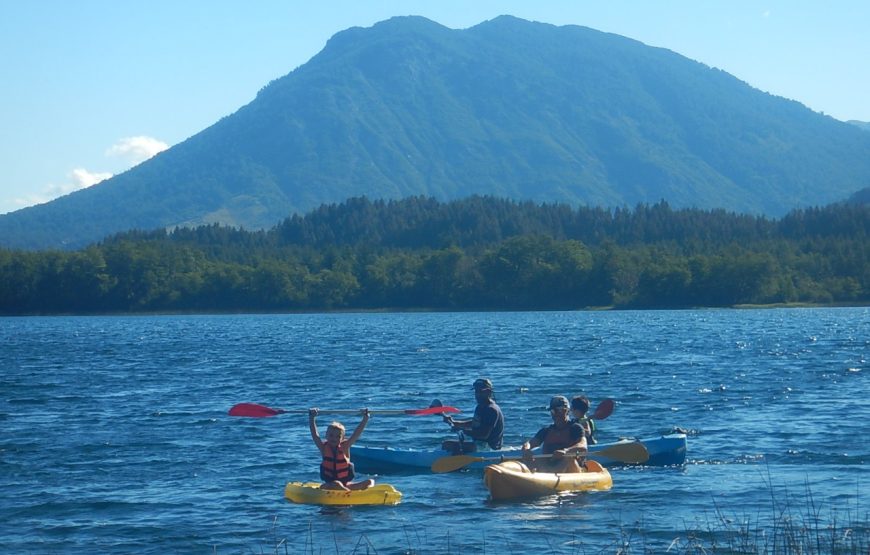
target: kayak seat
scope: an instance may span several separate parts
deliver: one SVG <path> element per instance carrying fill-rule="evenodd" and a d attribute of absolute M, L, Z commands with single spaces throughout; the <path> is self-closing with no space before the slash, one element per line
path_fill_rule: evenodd
<path fill-rule="evenodd" d="M 596 461 L 592 460 L 586 460 L 584 465 L 587 472 L 603 472 L 603 466 Z"/>

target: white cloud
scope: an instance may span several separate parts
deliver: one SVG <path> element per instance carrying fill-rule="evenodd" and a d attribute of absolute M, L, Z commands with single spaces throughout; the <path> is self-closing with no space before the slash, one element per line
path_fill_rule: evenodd
<path fill-rule="evenodd" d="M 93 185 L 111 177 L 113 174 L 109 172 L 91 172 L 83 168 L 75 168 L 69 175 L 73 180 L 73 184 L 74 190 L 85 188 Z"/>
<path fill-rule="evenodd" d="M 67 181 L 61 184 L 49 184 L 40 191 L 29 195 L 12 199 L 12 204 L 21 208 L 48 202 L 62 196 L 94 185 L 113 176 L 111 172 L 95 172 L 82 168 L 75 168 L 67 176 Z M 135 136 L 121 139 L 105 151 L 105 156 L 121 158 L 125 161 L 128 168 L 138 164 L 169 148 L 167 144 L 155 138 L 146 136 Z"/>
<path fill-rule="evenodd" d="M 12 201 L 21 208 L 51 201 L 61 196 L 89 187 L 113 176 L 111 172 L 92 172 L 82 168 L 76 168 L 69 173 L 67 177 L 70 181 L 60 184 L 49 184 L 42 191 L 23 197 L 16 198 Z"/>
<path fill-rule="evenodd" d="M 155 138 L 146 136 L 125 137 L 105 151 L 106 156 L 122 157 L 128 160 L 134 165 L 138 164 L 169 148 L 169 145 Z"/>

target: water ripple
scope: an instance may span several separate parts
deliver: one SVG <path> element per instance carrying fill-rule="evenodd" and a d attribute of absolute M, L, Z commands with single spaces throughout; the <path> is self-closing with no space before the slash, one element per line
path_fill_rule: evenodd
<path fill-rule="evenodd" d="M 870 456 L 865 438 L 870 415 L 867 361 L 870 356 L 870 312 L 866 309 L 527 313 L 479 313 L 0 318 L 0 420 L 4 425 L 0 443 L 0 543 L 11 552 L 271 552 L 284 540 L 290 551 L 319 550 L 350 552 L 362 544 L 381 552 L 517 552 L 530 549 L 552 552 L 614 552 L 615 530 L 640 530 L 663 551 L 697 519 L 714 512 L 718 501 L 739 505 L 747 515 L 769 510 L 770 496 L 811 486 L 815 503 L 866 507 Z M 616 398 L 616 411 L 600 425 L 600 438 L 645 437 L 680 429 L 689 434 L 689 462 L 682 468 L 634 468 L 615 471 L 612 491 L 564 495 L 518 503 L 488 503 L 480 473 L 378 476 L 406 493 L 399 507 L 324 509 L 287 504 L 281 497 L 286 480 L 317 480 L 317 458 L 307 430 L 306 408 L 423 408 L 437 398 L 470 414 L 473 409 L 472 380 L 490 376 L 507 419 L 506 444 L 515 447 L 548 421 L 547 400 L 554 394 Z M 405 446 L 435 446 L 450 435 L 439 418 L 375 415 L 360 443 Z M 303 411 L 265 419 L 229 418 L 227 408 L 243 401 Z M 359 416 L 339 416 L 351 428 Z"/>

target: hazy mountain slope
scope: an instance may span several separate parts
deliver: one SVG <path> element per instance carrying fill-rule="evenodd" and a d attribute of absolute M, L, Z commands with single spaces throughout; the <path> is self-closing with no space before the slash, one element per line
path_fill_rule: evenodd
<path fill-rule="evenodd" d="M 670 52 L 621 37 L 575 26 L 557 27 L 504 16 L 466 30 L 451 30 L 423 18 L 405 17 L 338 33 L 319 54 L 297 70 L 265 86 L 254 101 L 195 136 L 120 176 L 50 203 L 0 217 L 0 244 L 23 247 L 76 246 L 120 230 L 219 222 L 251 228 L 270 227 L 290 213 L 364 194 L 370 198 L 430 195 L 442 200 L 477 194 L 611 206 L 666 200 L 674 207 L 692 206 L 779 215 L 795 207 L 839 201 L 870 184 L 870 136 L 856 127 L 813 112 L 798 103 L 763 93 L 727 74 Z"/>

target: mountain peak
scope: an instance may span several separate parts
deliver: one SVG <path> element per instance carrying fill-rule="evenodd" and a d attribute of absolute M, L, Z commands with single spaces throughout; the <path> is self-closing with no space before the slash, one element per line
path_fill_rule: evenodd
<path fill-rule="evenodd" d="M 357 41 L 376 37 L 391 36 L 416 36 L 450 31 L 450 29 L 422 16 L 396 16 L 376 23 L 370 27 L 352 27 L 337 33 L 327 41 L 324 51 L 347 48 Z"/>
<path fill-rule="evenodd" d="M 730 211 L 781 215 L 793 208 L 839 201 L 870 184 L 870 135 L 857 127 L 817 114 L 797 103 L 763 93 L 729 75 L 669 51 L 580 26 L 553 26 L 504 15 L 463 30 L 453 30 L 419 16 L 404 16 L 338 33 L 307 63 L 266 86 L 250 104 L 153 159 L 99 184 L 40 206 L 0 216 L 0 244 L 28 248 L 79 246 L 125 230 L 219 223 L 254 229 L 271 227 L 289 215 L 358 196 L 389 199 L 421 195 L 445 201 L 477 194 L 517 199 L 612 207 L 666 201 L 673 207 L 723 208 Z"/>

